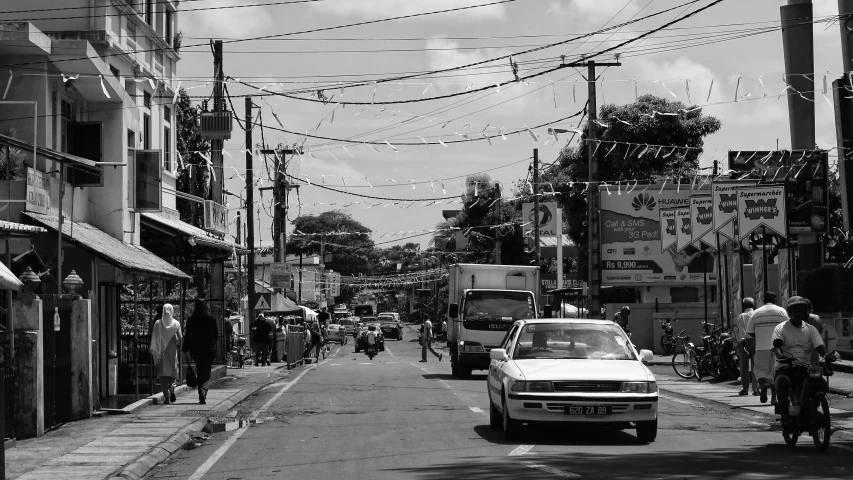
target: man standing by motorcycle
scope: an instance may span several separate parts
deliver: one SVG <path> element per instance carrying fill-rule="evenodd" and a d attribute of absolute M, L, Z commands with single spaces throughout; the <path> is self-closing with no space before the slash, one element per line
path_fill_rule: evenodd
<path fill-rule="evenodd" d="M 750 297 L 745 297 L 742 302 L 743 313 L 738 316 L 736 320 L 735 335 L 737 346 L 739 359 L 740 375 L 742 385 L 742 389 L 739 393 L 740 396 L 748 395 L 751 382 L 753 395 L 759 395 L 757 382 L 751 374 L 753 360 L 748 354 L 746 349 L 747 329 L 748 324 L 754 310 L 754 299 Z"/>
<path fill-rule="evenodd" d="M 788 316 L 786 310 L 776 304 L 777 298 L 775 293 L 767 291 L 764 295 L 765 305 L 752 312 L 747 328 L 747 348 L 753 360 L 753 373 L 758 383 L 761 403 L 767 403 L 767 389 L 771 388 L 771 404 L 776 404 L 776 392 L 773 384 L 774 372 L 773 333 L 776 326 L 788 320 Z"/>
<path fill-rule="evenodd" d="M 778 359 L 788 359 L 792 358 L 811 363 L 812 355 L 815 351 L 822 357 L 827 355 L 827 350 L 819 333 L 816 328 L 806 322 L 809 312 L 809 308 L 805 298 L 798 296 L 793 296 L 788 301 L 787 306 L 788 320 L 776 326 L 773 332 L 773 339 L 781 339 L 784 344 L 782 348 L 773 350 Z M 793 378 L 802 378 L 793 375 L 790 370 L 792 366 L 776 362 L 775 382 L 780 408 L 780 412 L 784 418 L 788 419 L 789 395 Z M 809 392 L 804 392 L 803 398 L 806 402 L 810 397 Z M 806 382 L 804 388 L 809 388 L 810 383 Z M 824 382 L 823 377 L 819 381 Z"/>

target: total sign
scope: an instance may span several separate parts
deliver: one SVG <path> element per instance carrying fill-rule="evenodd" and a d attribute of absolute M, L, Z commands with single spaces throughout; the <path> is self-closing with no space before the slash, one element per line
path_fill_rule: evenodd
<path fill-rule="evenodd" d="M 608 195 L 602 187 L 601 202 L 601 237 L 602 281 L 603 285 L 670 285 L 701 284 L 707 275 L 708 280 L 716 281 L 715 252 L 693 244 L 690 216 L 691 195 L 711 193 L 709 187 L 691 189 L 689 185 L 663 187 L 650 186 L 647 190 Z M 703 210 L 701 220 L 709 220 L 707 211 Z M 681 216 L 676 215 L 678 211 L 684 212 Z M 681 237 L 680 249 L 677 237 Z M 700 205 L 706 209 L 709 205 Z"/>
<path fill-rule="evenodd" d="M 539 208 L 539 234 L 542 236 L 555 236 L 562 233 L 562 219 L 556 202 L 540 203 Z M 533 203 L 524 203 L 522 208 L 523 218 L 523 230 L 525 236 L 535 236 L 535 212 Z"/>

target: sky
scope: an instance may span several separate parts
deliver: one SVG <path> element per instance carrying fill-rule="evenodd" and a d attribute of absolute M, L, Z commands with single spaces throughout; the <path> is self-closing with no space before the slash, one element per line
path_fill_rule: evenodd
<path fill-rule="evenodd" d="M 185 36 L 177 75 L 190 95 L 204 97 L 212 90 L 204 83 L 213 73 L 208 39 L 223 39 L 225 74 L 254 86 L 228 83 L 237 115 L 245 119 L 243 94 L 319 89 L 332 101 L 325 104 L 277 96 L 254 97 L 262 116 L 267 146 L 302 144 L 304 155 L 288 158 L 288 172 L 311 183 L 291 197 L 288 218 L 342 208 L 374 232 L 373 240 L 386 246 L 412 241 L 427 245 L 430 234 L 405 240 L 406 232 L 429 230 L 442 220 L 442 210 L 460 208 L 459 201 L 428 206 L 354 197 L 353 193 L 391 199 L 428 199 L 460 196 L 466 174 L 486 171 L 512 197 L 513 184 L 526 176 L 535 147 L 544 165 L 554 162 L 568 135 L 548 139 L 547 125 L 565 129 L 578 127 L 579 117 L 561 123 L 556 121 L 582 111 L 588 91 L 579 71 L 569 67 L 499 88 L 494 85 L 514 79 L 509 60 L 503 59 L 474 68 L 376 84 L 371 82 L 411 72 L 432 72 L 512 54 L 521 77 L 558 65 L 560 54 L 569 59 L 617 45 L 713 2 L 680 0 L 520 0 L 452 12 L 382 22 L 388 18 L 490 3 L 496 0 L 328 0 L 190 12 L 191 8 L 276 3 L 270 0 L 205 0 L 181 3 L 180 28 Z M 653 94 L 698 106 L 722 121 L 721 131 L 707 138 L 701 167 L 726 158 L 726 151 L 790 148 L 786 97 L 782 96 L 784 64 L 779 19 L 780 0 L 727 0 L 643 40 L 619 48 L 622 66 L 599 70 L 597 103 L 632 103 L 636 95 Z M 817 21 L 814 27 L 816 84 L 817 144 L 826 149 L 836 145 L 831 89 L 822 96 L 824 77 L 829 84 L 843 72 L 838 24 Z M 229 192 L 244 192 L 244 145 L 244 132 L 236 128 L 226 145 L 225 176 Z M 254 237 L 265 245 L 271 242 L 268 191 L 259 215 L 260 230 Z M 581 40 L 575 37 L 675 7 L 680 8 Z M 836 0 L 815 0 L 815 18 L 837 15 Z M 391 105 L 337 105 L 341 102 L 410 101 Z M 569 42 L 525 55 L 519 52 L 553 43 Z M 341 90 L 334 85 L 364 80 L 364 85 Z M 301 32 L 364 22 L 368 24 L 308 33 Z M 468 92 L 452 98 L 413 102 L 438 96 Z M 613 61 L 613 52 L 594 57 L 596 61 Z M 254 130 L 253 142 L 260 142 L 260 129 Z M 270 185 L 264 170 L 260 187 Z M 422 143 L 418 145 L 393 146 L 386 143 Z M 336 141 L 305 137 L 306 133 Z M 481 138 L 481 131 L 491 135 L 490 141 Z M 466 138 L 481 140 L 449 144 Z M 321 189 L 318 183 L 343 193 Z M 261 41 L 245 39 L 275 36 Z"/>

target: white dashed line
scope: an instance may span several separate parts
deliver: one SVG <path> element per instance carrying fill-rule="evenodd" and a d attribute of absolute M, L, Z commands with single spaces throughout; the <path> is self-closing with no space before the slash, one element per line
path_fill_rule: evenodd
<path fill-rule="evenodd" d="M 470 410 L 475 413 L 484 413 L 484 412 L 481 408 L 477 407 L 469 407 Z"/>
<path fill-rule="evenodd" d="M 371 365 L 374 363 L 370 362 L 365 362 L 367 363 L 358 363 L 361 365 Z"/>
<path fill-rule="evenodd" d="M 521 456 L 526 454 L 536 445 L 520 445 L 511 452 L 508 456 L 512 457 L 513 456 Z"/>
<path fill-rule="evenodd" d="M 525 466 L 534 469 L 549 473 L 555 476 L 562 478 L 571 478 L 580 477 L 580 475 L 575 474 L 568 472 L 563 471 L 559 469 L 547 465 L 530 462 L 520 462 Z"/>

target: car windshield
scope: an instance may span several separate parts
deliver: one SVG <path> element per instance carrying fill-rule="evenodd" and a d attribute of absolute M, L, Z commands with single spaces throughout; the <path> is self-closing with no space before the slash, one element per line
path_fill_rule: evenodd
<path fill-rule="evenodd" d="M 524 326 L 519 334 L 513 354 L 513 359 L 557 358 L 564 359 L 625 360 L 635 360 L 636 358 L 628 340 L 621 328 L 614 324 L 535 323 Z"/>
<path fill-rule="evenodd" d="M 509 320 L 513 320 L 534 318 L 533 298 L 531 294 L 524 292 L 499 292 L 493 293 L 482 291 L 468 292 L 465 301 L 465 312 L 464 319 L 469 320 L 488 319 L 492 318 Z"/>

